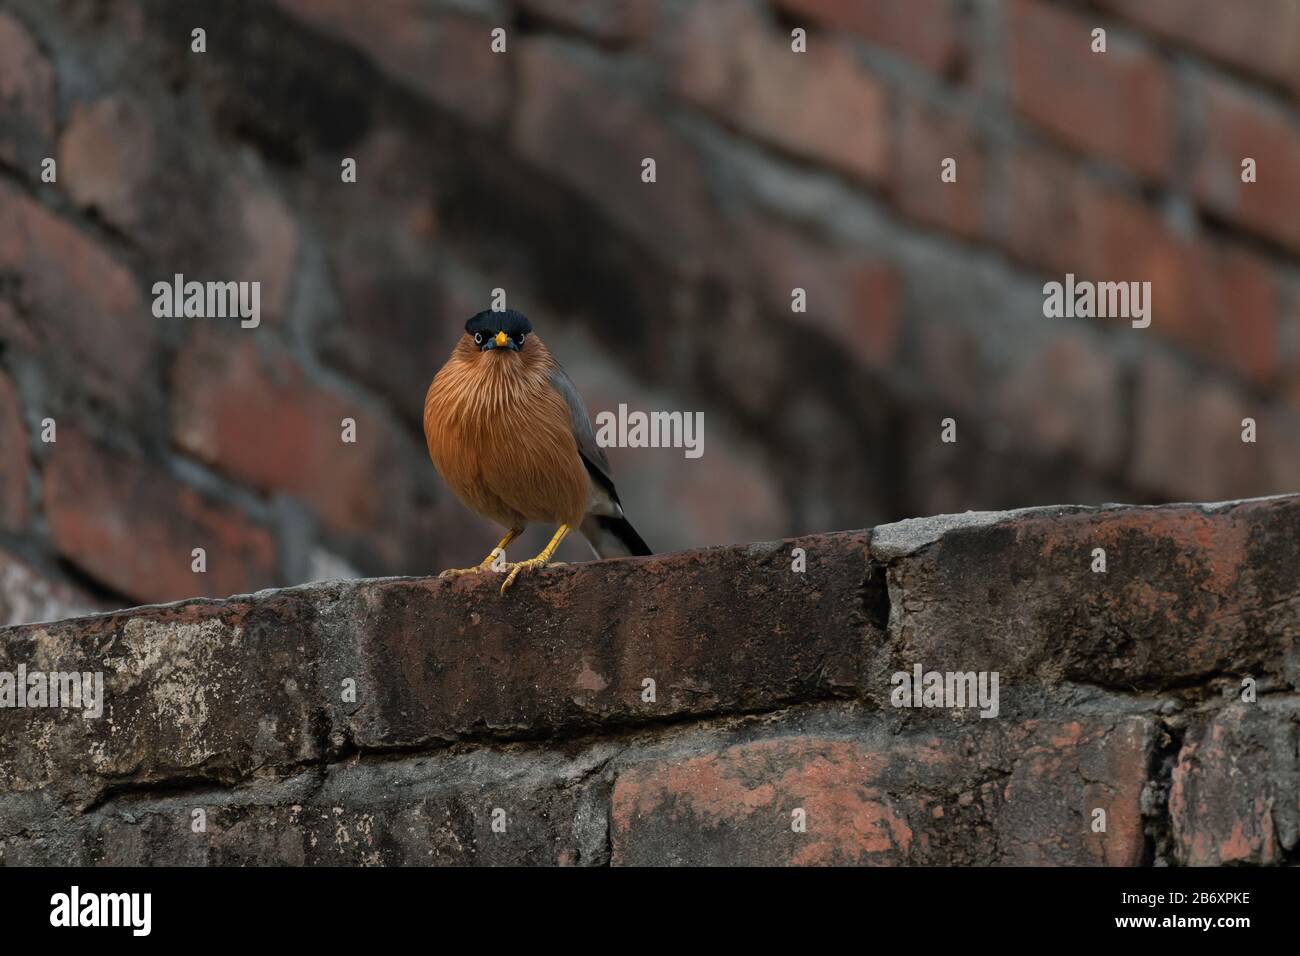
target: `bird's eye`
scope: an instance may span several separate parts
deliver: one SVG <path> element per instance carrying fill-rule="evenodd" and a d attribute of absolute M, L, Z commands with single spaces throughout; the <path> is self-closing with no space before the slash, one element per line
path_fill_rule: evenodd
<path fill-rule="evenodd" d="M 476 332 L 474 335 L 474 340 L 476 344 L 482 344 L 483 340 L 483 336 L 481 332 Z"/>
<path fill-rule="evenodd" d="M 519 332 L 517 340 L 519 345 L 522 345 L 528 333 L 526 332 Z"/>

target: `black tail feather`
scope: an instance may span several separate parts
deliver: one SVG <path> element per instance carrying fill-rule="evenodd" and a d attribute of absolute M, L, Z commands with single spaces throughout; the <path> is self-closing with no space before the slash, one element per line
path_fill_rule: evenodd
<path fill-rule="evenodd" d="M 600 529 L 616 538 L 629 553 L 634 556 L 652 556 L 653 552 L 627 519 L 623 517 L 609 517 L 603 516 L 594 516 Z"/>

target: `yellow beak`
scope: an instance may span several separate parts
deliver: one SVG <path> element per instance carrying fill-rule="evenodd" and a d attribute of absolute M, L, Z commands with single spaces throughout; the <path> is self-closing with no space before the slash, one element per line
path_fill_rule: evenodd
<path fill-rule="evenodd" d="M 496 347 L 501 348 L 506 346 L 508 342 L 508 338 L 504 331 L 499 331 L 495 338 L 494 343 Z"/>

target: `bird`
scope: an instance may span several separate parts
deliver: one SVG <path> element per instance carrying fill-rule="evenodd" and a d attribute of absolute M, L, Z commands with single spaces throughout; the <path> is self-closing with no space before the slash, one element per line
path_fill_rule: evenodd
<path fill-rule="evenodd" d="M 430 459 L 445 484 L 465 506 L 503 526 L 507 533 L 482 562 L 471 568 L 450 568 L 438 575 L 445 578 L 480 573 L 496 567 L 507 574 L 499 590 L 503 595 L 521 573 L 547 566 L 561 542 L 574 528 L 581 532 L 598 558 L 649 555 L 653 553 L 625 516 L 604 450 L 599 446 L 579 390 L 520 311 L 508 310 L 484 310 L 469 318 L 450 356 L 428 386 L 423 413 L 423 425 Z M 507 546 L 532 522 L 558 526 L 553 536 L 537 557 L 514 563 L 501 562 Z"/>

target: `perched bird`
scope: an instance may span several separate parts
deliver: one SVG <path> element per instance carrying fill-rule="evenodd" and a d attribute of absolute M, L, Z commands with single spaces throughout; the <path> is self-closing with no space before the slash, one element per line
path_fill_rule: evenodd
<path fill-rule="evenodd" d="M 509 572 L 500 589 L 503 594 L 521 572 L 545 566 L 570 530 L 578 527 L 599 558 L 653 553 L 624 516 L 605 454 L 597 444 L 585 406 L 575 386 L 519 311 L 482 311 L 466 321 L 465 332 L 427 390 L 422 421 L 431 460 L 448 486 L 466 506 L 504 526 L 508 532 L 478 567 L 443 571 L 442 577 L 485 571 L 529 523 L 558 524 L 554 537 L 536 558 L 502 566 Z"/>

